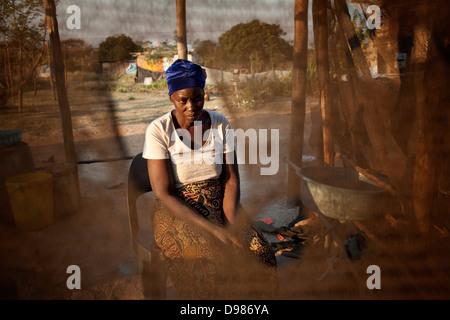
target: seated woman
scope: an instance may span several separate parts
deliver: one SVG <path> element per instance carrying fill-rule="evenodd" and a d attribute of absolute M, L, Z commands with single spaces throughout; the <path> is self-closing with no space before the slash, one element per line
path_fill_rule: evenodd
<path fill-rule="evenodd" d="M 169 275 L 180 295 L 189 298 L 213 298 L 218 296 L 221 285 L 224 289 L 227 276 L 237 264 L 232 256 L 237 252 L 248 252 L 273 269 L 276 268 L 276 258 L 268 242 L 245 215 L 240 208 L 240 182 L 237 162 L 230 135 L 230 124 L 226 117 L 218 113 L 203 109 L 204 104 L 206 71 L 198 65 L 186 60 L 177 59 L 166 71 L 170 100 L 174 105 L 174 109 L 150 123 L 146 130 L 143 157 L 148 159 L 148 170 L 152 189 L 157 200 L 152 213 L 152 223 L 155 239 L 158 245 L 162 249 L 168 265 Z M 230 288 L 221 290 L 231 294 Z M 243 225 L 239 221 L 247 221 Z"/>

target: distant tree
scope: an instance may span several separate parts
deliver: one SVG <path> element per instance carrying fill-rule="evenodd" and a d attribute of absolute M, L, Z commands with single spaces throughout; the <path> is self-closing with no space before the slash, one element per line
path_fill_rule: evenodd
<path fill-rule="evenodd" d="M 14 99 L 14 86 L 18 86 L 19 103 L 18 105 L 19 111 L 22 110 L 24 86 L 32 79 L 44 51 L 43 42 L 45 38 L 44 15 L 44 0 L 2 0 L 0 4 L 0 29 L 1 39 L 5 45 L 6 56 L 8 61 L 10 73 L 10 80 L 8 84 Z M 18 79 L 14 78 L 13 74 L 18 74 Z"/>
<path fill-rule="evenodd" d="M 66 69 L 71 72 L 78 71 L 94 71 L 95 69 L 96 52 L 94 50 L 91 45 L 87 44 L 84 40 L 80 39 L 69 39 L 61 41 L 61 42 L 66 59 Z"/>
<path fill-rule="evenodd" d="M 276 66 L 286 61 L 292 61 L 293 47 L 282 37 L 285 33 L 278 24 L 267 24 L 256 19 L 248 23 L 241 23 L 234 26 L 219 37 L 219 47 L 221 54 L 223 60 L 229 63 L 229 67 L 232 65 L 237 65 L 242 68 L 248 68 L 254 72 L 276 68 Z"/>
<path fill-rule="evenodd" d="M 219 49 L 218 44 L 210 40 L 205 40 L 203 41 L 196 41 L 194 44 L 194 50 L 200 60 L 202 64 L 208 67 L 215 68 L 220 67 L 221 61 L 219 54 L 218 55 Z"/>
<path fill-rule="evenodd" d="M 130 53 L 140 51 L 141 47 L 136 43 L 132 39 L 132 38 L 123 34 L 107 37 L 104 41 L 100 43 L 99 47 L 98 56 L 100 60 L 110 60 L 114 61 L 127 60 L 131 58 Z"/>

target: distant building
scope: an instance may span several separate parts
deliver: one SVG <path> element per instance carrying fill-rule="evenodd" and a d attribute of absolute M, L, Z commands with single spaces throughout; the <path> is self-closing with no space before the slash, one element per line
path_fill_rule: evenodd
<path fill-rule="evenodd" d="M 173 58 L 164 57 L 157 60 L 148 60 L 145 54 L 140 53 L 136 56 L 137 74 L 136 72 L 137 83 L 144 83 L 146 78 L 152 78 L 152 81 L 156 81 L 160 80 L 165 77 L 165 71 L 174 61 L 178 59 L 178 55 L 173 55 Z M 188 53 L 188 60 L 193 62 L 198 63 L 197 55 L 193 53 Z"/>

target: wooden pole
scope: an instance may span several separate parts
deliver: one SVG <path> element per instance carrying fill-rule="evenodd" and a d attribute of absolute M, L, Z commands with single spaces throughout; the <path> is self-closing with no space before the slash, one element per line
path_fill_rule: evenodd
<path fill-rule="evenodd" d="M 46 21 L 49 33 L 50 47 L 52 53 L 55 71 L 56 87 L 58 98 L 58 103 L 61 116 L 63 136 L 66 162 L 74 166 L 74 173 L 77 185 L 77 189 L 79 193 L 79 183 L 77 165 L 77 159 L 76 155 L 73 135 L 71 113 L 68 98 L 65 77 L 64 62 L 63 58 L 56 14 L 56 6 L 54 0 L 45 0 L 45 7 Z"/>
<path fill-rule="evenodd" d="M 334 165 L 334 145 L 332 136 L 331 123 L 332 118 L 331 113 L 331 97 L 329 91 L 329 71 L 328 48 L 328 30 L 327 7 L 327 0 L 313 0 L 313 19 L 316 53 L 316 59 L 320 97 L 320 103 L 322 119 L 323 155 L 323 163 L 330 165 Z"/>
<path fill-rule="evenodd" d="M 187 59 L 187 47 L 186 24 L 186 0 L 176 0 L 176 6 L 177 28 L 177 39 L 178 59 Z"/>
<path fill-rule="evenodd" d="M 302 167 L 302 161 L 304 138 L 304 128 L 306 104 L 306 77 L 308 41 L 308 0 L 295 0 L 294 27 L 293 71 L 292 76 L 292 99 L 289 150 L 289 160 L 296 164 L 298 167 Z M 301 182 L 294 169 L 288 166 L 288 179 L 287 202 L 289 206 L 294 206 L 300 203 L 300 188 Z"/>

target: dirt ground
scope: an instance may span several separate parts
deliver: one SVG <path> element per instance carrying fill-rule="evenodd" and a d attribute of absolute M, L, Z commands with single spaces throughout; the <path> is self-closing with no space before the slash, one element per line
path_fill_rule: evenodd
<path fill-rule="evenodd" d="M 95 300 L 134 300 L 143 299 L 138 271 L 137 256 L 131 246 L 126 201 L 126 185 L 130 158 L 142 150 L 144 129 L 151 119 L 170 110 L 171 107 L 165 94 L 133 94 L 133 100 L 126 94 L 114 93 L 112 97 L 89 97 L 74 93 L 73 113 L 76 148 L 80 163 L 78 167 L 81 196 L 77 212 L 57 216 L 53 224 L 39 231 L 24 231 L 11 224 L 0 223 L 0 269 L 3 276 L 3 295 L 7 298 L 39 300 Z M 370 242 L 359 259 L 349 259 L 345 253 L 324 249 L 324 240 L 320 236 L 323 226 L 319 224 L 313 227 L 298 260 L 279 253 L 278 281 L 281 289 L 277 299 L 450 299 L 448 235 L 439 235 L 426 241 L 402 232 L 377 233 L 383 236 Z M 287 165 L 283 160 L 287 155 L 290 121 L 290 101 L 286 99 L 268 102 L 263 108 L 251 111 L 226 109 L 224 100 L 214 95 L 204 108 L 227 114 L 235 128 L 278 129 L 280 133 L 279 172 L 273 176 L 259 176 L 260 165 L 240 165 L 242 202 L 256 222 L 268 217 L 273 221 L 272 228 L 286 227 L 300 217 L 298 207 L 288 207 L 284 198 L 286 181 Z M 22 140 L 30 145 L 36 167 L 42 169 L 63 161 L 64 155 L 58 129 L 39 134 L 25 127 Z M 317 150 L 308 142 L 317 132 L 312 124 L 320 116 L 317 99 L 308 98 L 305 128 L 305 165 L 313 164 Z M 368 289 L 367 283 L 369 275 L 366 269 L 371 265 L 379 266 L 382 274 L 381 289 Z M 72 265 L 80 266 L 81 273 L 81 289 L 68 289 L 66 283 L 69 276 L 66 269 Z M 344 239 L 356 232 L 354 226 L 342 223 Z M 271 233 L 265 234 L 272 243 L 290 239 Z M 50 120 L 47 113 L 35 111 L 34 125 L 38 124 L 38 118 Z M 102 125 L 90 125 L 93 115 L 106 122 Z M 174 290 L 169 285 L 168 299 L 177 299 Z M 49 121 L 41 120 L 43 126 Z"/>

